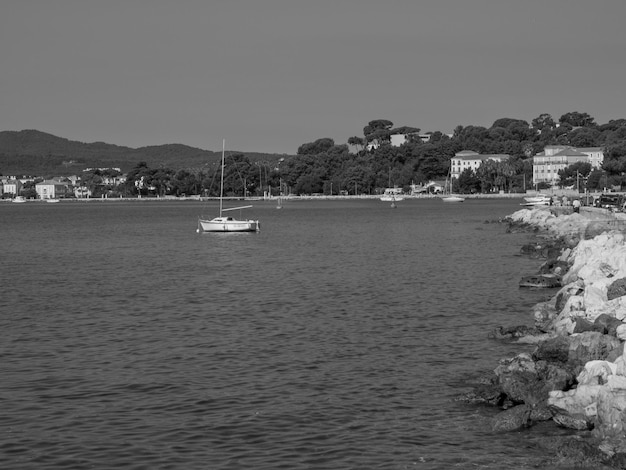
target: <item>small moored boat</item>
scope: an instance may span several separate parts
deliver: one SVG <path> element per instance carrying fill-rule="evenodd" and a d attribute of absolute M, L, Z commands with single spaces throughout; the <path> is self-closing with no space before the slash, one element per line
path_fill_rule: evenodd
<path fill-rule="evenodd" d="M 541 194 L 537 194 L 539 195 L 524 197 L 525 202 L 520 205 L 526 206 L 530 206 L 549 205 L 551 198 L 549 195 Z"/>
<path fill-rule="evenodd" d="M 387 202 L 391 202 L 402 201 L 404 197 L 402 188 L 386 188 L 383 194 L 380 198 L 381 201 Z"/>
<path fill-rule="evenodd" d="M 251 207 L 251 205 L 231 208 L 227 209 L 223 209 L 224 174 L 225 158 L 225 141 L 223 141 L 221 173 L 219 216 L 209 220 L 198 217 L 198 225 L 197 232 L 256 232 L 260 230 L 260 224 L 258 220 L 238 220 L 231 217 L 223 216 L 223 212 L 235 210 L 240 210 Z"/>

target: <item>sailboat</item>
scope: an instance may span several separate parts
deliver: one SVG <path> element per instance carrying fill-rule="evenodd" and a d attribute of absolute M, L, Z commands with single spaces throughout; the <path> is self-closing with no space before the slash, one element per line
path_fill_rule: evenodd
<path fill-rule="evenodd" d="M 394 208 L 396 207 L 395 202 L 404 200 L 402 188 L 391 187 L 391 166 L 389 169 L 389 181 L 388 186 L 385 190 L 383 194 L 380 198 L 381 201 L 388 202 L 392 202 L 391 207 Z"/>
<path fill-rule="evenodd" d="M 250 205 L 224 209 L 223 206 L 224 177 L 225 159 L 225 139 L 223 142 L 221 171 L 219 216 L 209 220 L 199 217 L 197 232 L 256 232 L 260 230 L 260 224 L 258 220 L 237 220 L 232 217 L 223 215 L 224 212 L 236 210 L 240 210 L 251 207 Z"/>
<path fill-rule="evenodd" d="M 453 185 L 451 174 L 451 168 L 450 168 L 448 177 L 446 181 L 446 186 L 444 189 L 444 196 L 442 197 L 442 201 L 448 203 L 455 203 L 464 202 L 465 198 L 461 196 L 452 194 L 452 183 Z"/>

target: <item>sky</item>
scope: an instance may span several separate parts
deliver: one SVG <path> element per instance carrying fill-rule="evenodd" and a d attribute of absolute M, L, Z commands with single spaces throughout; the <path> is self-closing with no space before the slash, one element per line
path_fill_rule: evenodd
<path fill-rule="evenodd" d="M 79 142 L 104 142 L 133 148 L 176 143 L 219 152 L 224 138 L 227 149 L 245 152 L 295 154 L 299 146 L 325 137 L 344 145 L 351 136 L 363 136 L 363 128 L 372 120 L 387 119 L 396 127 L 407 126 L 450 134 L 459 124 L 489 127 L 499 118 L 532 119 L 546 112 L 556 120 L 567 112 L 587 112 L 599 124 L 626 117 L 626 0 L 327 0 L 2 0 L 0 11 L 0 131 L 34 129 Z"/>

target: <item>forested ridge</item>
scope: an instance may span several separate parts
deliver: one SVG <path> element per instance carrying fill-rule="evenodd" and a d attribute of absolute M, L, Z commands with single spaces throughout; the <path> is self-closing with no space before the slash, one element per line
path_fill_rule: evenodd
<path fill-rule="evenodd" d="M 408 188 L 413 183 L 417 184 L 446 179 L 451 159 L 459 151 L 470 150 L 482 154 L 507 154 L 512 157 L 506 162 L 484 164 L 477 172 L 465 171 L 456 182 L 456 190 L 463 192 L 522 191 L 530 186 L 532 179 L 532 157 L 549 145 L 560 145 L 578 148 L 598 147 L 604 150 L 604 163 L 602 169 L 594 170 L 587 164 L 578 164 L 561 175 L 560 185 L 571 184 L 573 176 L 582 178 L 590 190 L 605 186 L 626 186 L 626 119 L 611 120 L 599 125 L 588 113 L 572 112 L 562 115 L 556 121 L 550 114 L 541 114 L 530 122 L 511 118 L 497 119 L 490 127 L 472 126 L 457 126 L 451 135 L 429 131 L 429 139 L 423 142 L 421 129 L 407 126 L 394 127 L 394 123 L 385 119 L 371 120 L 363 129 L 363 135 L 348 137 L 345 144 L 338 144 L 332 139 L 322 137 L 312 142 L 302 144 L 294 155 L 254 154 L 228 151 L 225 180 L 225 192 L 229 195 L 261 195 L 267 191 L 300 194 L 374 194 L 389 186 Z M 0 131 L 0 173 L 11 174 L 6 169 L 27 157 L 46 171 L 22 173 L 59 175 L 52 170 L 65 169 L 64 174 L 80 174 L 96 191 L 113 191 L 129 196 L 137 193 L 217 195 L 216 175 L 220 167 L 221 154 L 188 147 L 180 144 L 133 149 L 101 143 L 81 144 L 34 131 L 11 133 Z M 128 180 L 122 187 L 102 188 L 98 169 L 86 175 L 83 168 L 96 166 L 119 167 Z M 391 146 L 391 135 L 405 134 L 408 140 L 400 146 Z M 36 146 L 31 137 L 38 137 Z"/>

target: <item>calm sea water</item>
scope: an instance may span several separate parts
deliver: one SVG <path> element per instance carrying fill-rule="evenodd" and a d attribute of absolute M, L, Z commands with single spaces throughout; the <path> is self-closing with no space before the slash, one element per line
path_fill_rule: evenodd
<path fill-rule="evenodd" d="M 157 469 L 334 469 L 540 468 L 545 457 L 537 444 L 551 429 L 496 435 L 488 429 L 494 410 L 469 406 L 454 400 L 478 373 L 496 368 L 498 359 L 521 352 L 522 347 L 487 340 L 488 331 L 499 325 L 532 324 L 530 307 L 548 297 L 546 291 L 519 290 L 519 277 L 536 271 L 540 262 L 517 256 L 528 235 L 506 233 L 504 224 L 490 223 L 519 209 L 519 200 L 469 200 L 459 205 L 447 205 L 438 200 L 404 200 L 394 209 L 379 200 L 339 201 L 287 201 L 281 211 L 271 202 L 259 201 L 244 215 L 261 219 L 262 232 L 242 234 L 197 234 L 197 215 L 216 212 L 216 203 L 184 202 L 121 202 L 0 204 L 2 255 L 0 314 L 0 467 L 15 469 L 75 469 L 98 468 Z"/>

